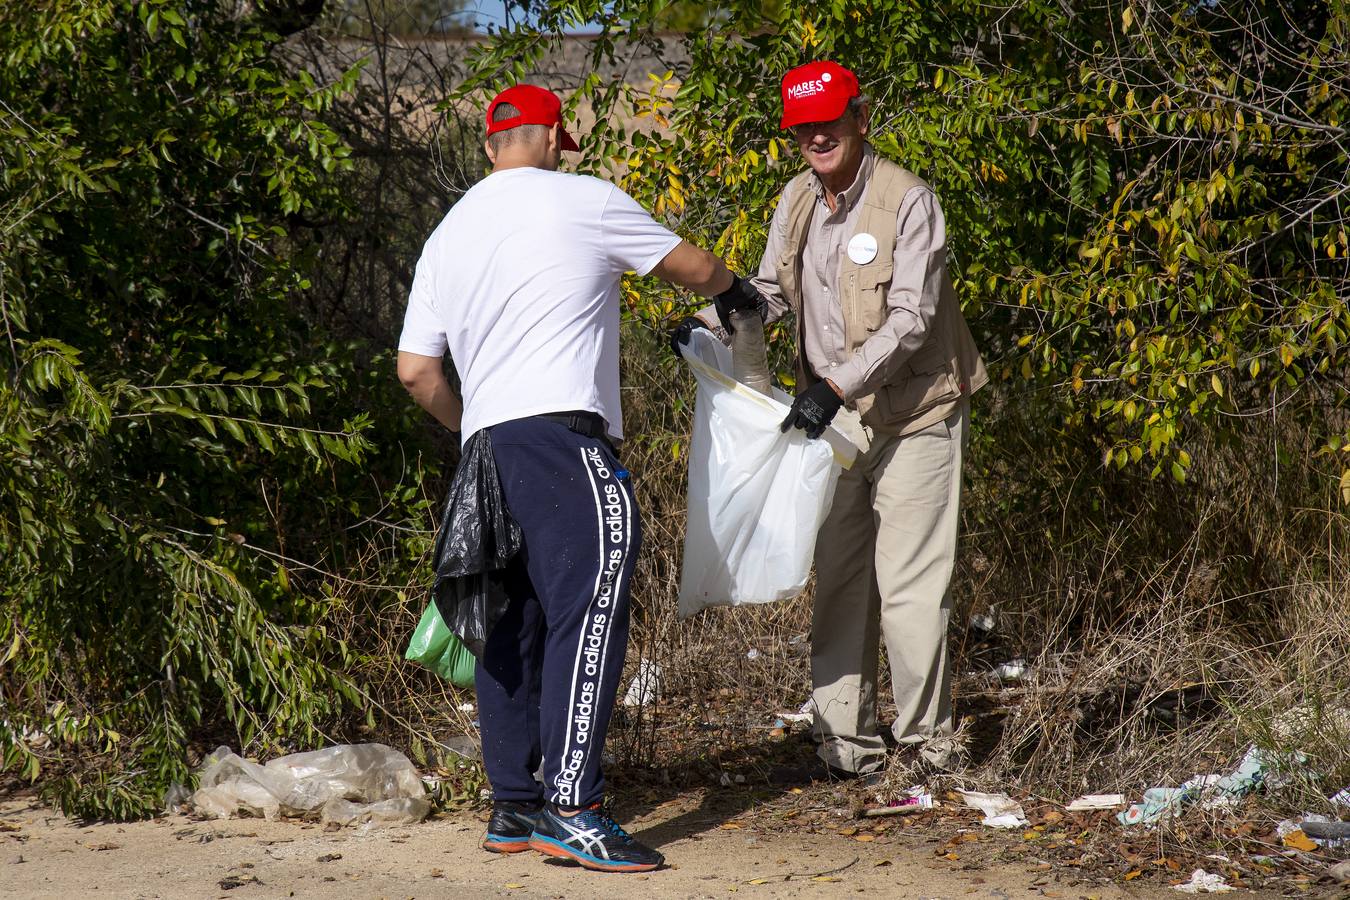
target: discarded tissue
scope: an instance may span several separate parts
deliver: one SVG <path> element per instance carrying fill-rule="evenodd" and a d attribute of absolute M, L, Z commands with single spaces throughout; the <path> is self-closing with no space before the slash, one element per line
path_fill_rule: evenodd
<path fill-rule="evenodd" d="M 1195 869 L 1192 874 L 1190 882 L 1177 885 L 1173 885 L 1173 889 L 1185 893 L 1218 893 L 1231 892 L 1237 889 L 1225 882 L 1221 875 L 1209 873 L 1202 869 Z"/>
<path fill-rule="evenodd" d="M 204 761 L 199 788 L 191 797 L 192 806 L 199 814 L 222 819 L 237 815 L 260 816 L 272 820 L 282 816 L 303 817 L 341 825 L 369 822 L 385 824 L 409 824 L 422 821 L 431 810 L 420 775 L 403 754 L 383 744 L 343 745 L 280 757 L 262 765 L 246 760 L 222 746 Z"/>
<path fill-rule="evenodd" d="M 1013 800 L 1006 794 L 993 794 L 968 791 L 962 791 L 961 794 L 968 807 L 977 809 L 984 813 L 982 824 L 990 827 L 1005 828 L 1014 828 L 1027 825 L 1028 821 L 1020 804 Z"/>

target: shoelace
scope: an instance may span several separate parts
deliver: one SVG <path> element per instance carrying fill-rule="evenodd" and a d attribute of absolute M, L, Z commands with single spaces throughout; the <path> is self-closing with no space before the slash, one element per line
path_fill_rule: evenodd
<path fill-rule="evenodd" d="M 602 802 L 598 802 L 586 808 L 596 813 L 602 825 L 608 830 L 616 836 L 623 839 L 630 839 L 630 837 L 624 829 L 609 815 Z"/>

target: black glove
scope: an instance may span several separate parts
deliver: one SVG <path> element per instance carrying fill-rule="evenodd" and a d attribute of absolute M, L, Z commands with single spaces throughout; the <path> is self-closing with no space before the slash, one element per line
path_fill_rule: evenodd
<path fill-rule="evenodd" d="M 674 329 L 669 334 L 671 351 L 677 359 L 683 358 L 680 347 L 688 345 L 693 331 L 700 328 L 707 329 L 707 325 L 702 320 L 695 316 L 688 316 Z"/>
<path fill-rule="evenodd" d="M 809 438 L 819 438 L 829 425 L 844 401 L 827 382 L 821 380 L 796 397 L 788 414 L 781 425 L 781 431 L 785 433 L 792 427 L 802 428 Z"/>
<path fill-rule="evenodd" d="M 746 310 L 756 310 L 763 317 L 766 302 L 749 280 L 740 276 L 733 276 L 733 281 L 730 287 L 713 298 L 715 307 L 722 325 L 729 332 L 734 332 L 731 321 L 731 313 Z"/>

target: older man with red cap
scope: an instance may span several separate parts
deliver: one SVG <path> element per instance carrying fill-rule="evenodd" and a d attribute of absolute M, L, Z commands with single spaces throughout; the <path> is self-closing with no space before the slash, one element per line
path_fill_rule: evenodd
<path fill-rule="evenodd" d="M 832 774 L 851 775 L 875 772 L 885 766 L 887 747 L 879 733 L 876 696 L 880 640 L 886 643 L 896 710 L 891 734 L 912 760 L 947 769 L 957 762 L 945 639 L 958 528 L 962 457 L 969 417 L 969 396 L 988 380 L 947 273 L 945 224 L 939 201 L 927 183 L 873 151 L 868 143 L 869 109 L 853 71 L 823 60 L 788 71 L 782 82 L 782 127 L 791 131 L 809 168 L 788 183 L 779 197 L 755 285 L 762 297 L 762 313 L 769 324 L 791 311 L 795 319 L 797 397 L 782 428 L 801 428 L 814 439 L 832 424 L 857 444 L 861 452 L 854 466 L 841 476 L 830 512 L 817 537 L 812 643 L 814 722 L 819 756 Z M 677 328 L 675 341 L 696 326 L 718 327 L 707 312 Z"/>
<path fill-rule="evenodd" d="M 399 346 L 398 375 L 419 405 L 492 462 L 511 518 L 519 525 L 524 545 L 505 571 L 494 574 L 509 601 L 487 637 L 476 672 L 484 761 L 494 800 L 483 849 L 502 854 L 533 850 L 602 871 L 637 872 L 657 868 L 663 856 L 625 833 L 603 807 L 602 750 L 627 647 L 630 582 L 641 543 L 640 522 L 629 477 L 616 456 L 615 444 L 623 438 L 619 377 L 619 277 L 628 270 L 657 276 L 733 307 L 755 293 L 715 256 L 678 238 L 616 186 L 591 177 L 558 173 L 561 152 L 579 149 L 562 125 L 561 102 L 550 90 L 519 84 L 499 94 L 488 107 L 486 152 L 493 170 L 458 201 L 427 241 L 416 269 Z M 452 390 L 441 367 L 447 349 L 460 378 L 460 396 Z"/>

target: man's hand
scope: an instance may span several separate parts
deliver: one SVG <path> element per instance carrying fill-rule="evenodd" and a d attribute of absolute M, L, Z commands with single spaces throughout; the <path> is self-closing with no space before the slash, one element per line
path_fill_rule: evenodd
<path fill-rule="evenodd" d="M 757 311 L 763 319 L 765 312 L 765 300 L 749 280 L 740 276 L 734 276 L 731 287 L 713 297 L 715 307 L 722 325 L 730 332 L 735 332 L 731 320 L 731 313 L 746 310 Z"/>
<path fill-rule="evenodd" d="M 827 380 L 822 380 L 809 388 L 795 399 L 789 412 L 781 426 L 781 431 L 785 433 L 792 427 L 802 428 L 808 437 L 813 439 L 821 437 L 844 402 L 836 387 Z"/>
<path fill-rule="evenodd" d="M 708 326 L 702 320 L 695 316 L 688 316 L 674 329 L 668 334 L 672 353 L 677 359 L 682 358 L 681 346 L 688 346 L 693 331 L 700 328 L 707 330 Z"/>

